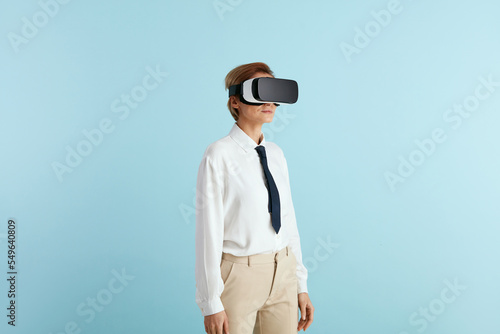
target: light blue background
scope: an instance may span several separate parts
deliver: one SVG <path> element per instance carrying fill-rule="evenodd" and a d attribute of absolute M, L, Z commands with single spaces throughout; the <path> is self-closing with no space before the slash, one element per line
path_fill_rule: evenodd
<path fill-rule="evenodd" d="M 9 38 L 22 34 L 23 16 L 32 22 L 42 5 L 34 1 L 2 1 L 1 19 L 0 182 L 1 333 L 62 333 L 67 323 L 75 321 L 82 333 L 204 333 L 203 317 L 195 301 L 194 258 L 194 204 L 197 170 L 206 145 L 228 134 L 234 121 L 226 107 L 225 74 L 237 65 L 257 61 L 267 62 L 277 77 L 296 79 L 301 93 L 297 104 L 279 107 L 273 123 L 264 125 L 265 137 L 281 146 L 287 158 L 304 260 L 309 270 L 309 295 L 316 310 L 308 333 L 409 333 L 498 334 L 500 305 L 499 228 L 500 154 L 498 128 L 500 117 L 500 87 L 496 87 L 458 127 L 443 118 L 447 110 L 473 96 L 482 76 L 500 82 L 500 4 L 494 0 L 443 2 L 400 0 L 398 10 L 367 46 L 347 58 L 341 50 L 342 43 L 353 45 L 357 32 L 375 19 L 370 13 L 388 8 L 389 1 L 308 1 L 220 0 L 232 9 L 218 14 L 213 1 L 73 1 L 62 5 L 33 38 L 15 48 Z M 14 218 L 18 225 L 17 328 L 6 325 L 7 219 Z M 52 166 L 54 162 L 65 163 L 68 146 L 74 149 L 85 138 L 81 131 L 96 129 L 102 119 L 109 119 L 113 128 L 81 163 L 59 180 Z M 437 127 L 447 136 L 411 175 L 391 189 L 384 174 L 397 172 L 401 155 L 406 159 L 419 148 L 414 141 L 428 139 Z M 124 120 L 111 109 L 112 102 L 141 84 L 149 66 L 169 74 Z M 92 320 L 77 313 L 77 306 L 95 297 L 113 297 Z M 134 276 L 120 292 L 110 294 L 108 284 L 113 281 L 113 270 Z M 446 279 L 464 286 L 458 295 L 444 291 L 453 302 L 440 302 Z M 431 322 L 418 314 L 420 308 L 432 308 L 437 314 Z M 322 246 L 329 241 L 337 246 L 329 251 Z"/>

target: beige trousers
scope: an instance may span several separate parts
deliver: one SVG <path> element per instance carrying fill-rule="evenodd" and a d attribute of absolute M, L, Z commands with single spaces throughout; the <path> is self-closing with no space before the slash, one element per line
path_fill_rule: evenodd
<path fill-rule="evenodd" d="M 296 334 L 299 316 L 296 271 L 296 258 L 288 246 L 279 251 L 271 254 L 260 254 L 248 256 L 236 256 L 223 252 L 221 263 L 221 275 L 224 282 L 224 289 L 221 295 L 221 300 L 224 306 L 229 322 L 229 334 Z"/>

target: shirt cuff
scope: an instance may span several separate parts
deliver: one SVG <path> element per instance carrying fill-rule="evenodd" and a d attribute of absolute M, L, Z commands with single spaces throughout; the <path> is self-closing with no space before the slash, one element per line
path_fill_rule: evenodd
<path fill-rule="evenodd" d="M 220 297 L 214 297 L 213 299 L 206 301 L 200 303 L 199 306 L 201 310 L 203 316 L 206 316 L 214 314 L 220 312 L 224 310 L 224 307 L 221 301 Z"/>
<path fill-rule="evenodd" d="M 305 280 L 298 280 L 297 289 L 297 294 L 304 292 L 308 293 L 307 285 L 307 281 Z"/>

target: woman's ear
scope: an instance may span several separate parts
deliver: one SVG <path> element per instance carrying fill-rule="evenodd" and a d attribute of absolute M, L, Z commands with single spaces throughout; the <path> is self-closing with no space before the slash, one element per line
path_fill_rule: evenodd
<path fill-rule="evenodd" d="M 230 97 L 231 101 L 231 105 L 234 109 L 238 109 L 239 106 L 238 103 L 237 97 L 234 95 L 233 95 Z"/>

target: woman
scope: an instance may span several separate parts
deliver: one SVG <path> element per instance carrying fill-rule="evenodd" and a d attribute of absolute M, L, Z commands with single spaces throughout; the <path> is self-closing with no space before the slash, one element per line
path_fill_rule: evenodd
<path fill-rule="evenodd" d="M 277 105 L 273 103 L 249 104 L 237 94 L 229 97 L 227 106 L 236 121 L 228 135 L 210 144 L 205 151 L 198 172 L 196 198 L 196 301 L 204 316 L 205 331 L 209 334 L 269 334 L 285 334 L 296 333 L 302 329 L 306 330 L 312 322 L 314 309 L 308 295 L 307 284 L 307 270 L 302 262 L 300 242 L 291 195 L 287 164 L 282 151 L 276 143 L 266 141 L 261 130 L 264 123 L 270 123 L 273 119 Z M 239 66 L 230 71 L 225 78 L 225 89 L 249 79 L 261 77 L 274 77 L 273 73 L 266 64 L 258 62 Z M 299 307 L 302 318 L 299 322 Z M 272 215 L 273 210 L 279 214 Z"/>

